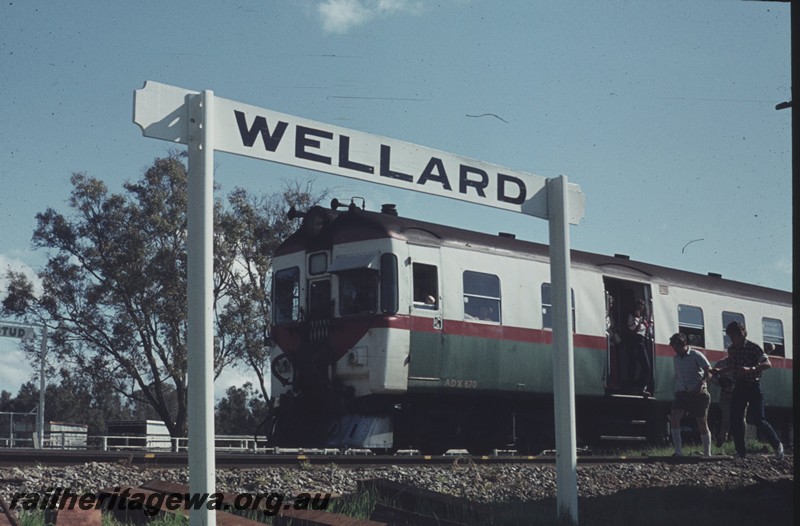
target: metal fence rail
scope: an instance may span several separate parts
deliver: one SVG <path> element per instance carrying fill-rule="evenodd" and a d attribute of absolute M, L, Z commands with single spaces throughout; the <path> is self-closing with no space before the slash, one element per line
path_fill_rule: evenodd
<path fill-rule="evenodd" d="M 145 451 L 164 451 L 183 452 L 188 450 L 188 437 L 172 437 L 165 435 L 95 435 L 91 436 L 83 435 L 79 437 L 74 433 L 66 432 L 46 433 L 43 447 L 48 449 L 91 450 L 111 451 L 118 450 Z M 276 448 L 267 446 L 267 438 L 256 439 L 252 436 L 230 435 L 217 435 L 215 439 L 215 450 L 223 452 L 234 452 L 251 453 L 255 452 L 270 453 L 275 452 Z M 0 437 L 0 448 L 33 448 L 36 444 L 33 436 Z"/>

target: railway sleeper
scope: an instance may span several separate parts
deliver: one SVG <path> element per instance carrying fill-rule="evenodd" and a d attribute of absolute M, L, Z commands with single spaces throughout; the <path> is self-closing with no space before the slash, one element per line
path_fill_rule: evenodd
<path fill-rule="evenodd" d="M 13 512 L 8 507 L 0 495 L 0 526 L 18 526 L 16 518 Z"/>
<path fill-rule="evenodd" d="M 102 514 L 100 509 L 90 508 L 92 509 L 84 509 L 76 507 L 71 509 L 67 508 L 57 510 L 54 522 L 55 526 L 101 526 L 102 522 Z"/>

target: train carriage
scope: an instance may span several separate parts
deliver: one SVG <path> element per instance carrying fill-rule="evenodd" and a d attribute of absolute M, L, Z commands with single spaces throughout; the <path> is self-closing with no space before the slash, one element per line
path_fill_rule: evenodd
<path fill-rule="evenodd" d="M 274 255 L 272 335 L 279 353 L 273 361 L 273 393 L 277 401 L 273 442 L 294 446 L 366 447 L 384 450 L 411 447 L 434 453 L 456 447 L 479 453 L 502 447 L 534 452 L 553 445 L 553 375 L 548 246 L 516 239 L 510 234 L 489 235 L 400 217 L 390 204 L 377 213 L 351 206 L 345 212 L 314 207 L 304 215 L 301 228 L 281 245 Z M 792 352 L 791 293 L 634 261 L 624 256 L 605 256 L 572 250 L 571 287 L 578 439 L 589 444 L 612 436 L 656 440 L 665 436 L 673 383 L 672 355 L 667 339 L 675 332 L 682 332 L 714 363 L 725 355 L 724 325 L 733 318 L 745 322 L 751 340 L 771 346 L 773 369 L 763 376 L 769 415 L 783 434 L 791 432 Z M 625 320 L 637 300 L 645 300 L 655 328 L 647 347 L 652 366 L 649 394 L 633 390 Z M 614 427 L 625 421 L 639 425 L 638 432 Z"/>

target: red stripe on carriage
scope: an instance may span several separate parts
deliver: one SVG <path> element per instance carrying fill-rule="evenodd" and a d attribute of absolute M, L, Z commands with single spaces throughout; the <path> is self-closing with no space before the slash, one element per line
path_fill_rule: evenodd
<path fill-rule="evenodd" d="M 504 340 L 540 344 L 552 344 L 552 331 L 495 324 L 443 319 L 443 329 L 434 328 L 434 317 L 395 315 L 397 316 L 359 316 L 331 319 L 330 324 L 330 342 L 335 351 L 336 358 L 341 357 L 372 329 L 387 328 L 429 333 L 442 333 L 449 335 Z M 278 344 L 286 351 L 294 350 L 300 343 L 300 323 L 286 326 L 273 327 L 273 334 Z M 606 351 L 607 343 L 606 337 L 573 333 L 573 345 L 578 348 Z M 793 368 L 793 360 L 789 358 L 770 356 L 772 368 L 789 369 Z M 712 364 L 725 357 L 728 352 L 711 349 L 697 349 L 703 352 Z M 670 346 L 665 344 L 655 344 L 655 354 L 660 357 L 671 357 L 675 354 Z"/>

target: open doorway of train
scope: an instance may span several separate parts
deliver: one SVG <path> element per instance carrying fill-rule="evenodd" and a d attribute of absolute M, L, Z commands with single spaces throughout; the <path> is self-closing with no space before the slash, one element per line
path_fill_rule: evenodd
<path fill-rule="evenodd" d="M 655 358 L 653 337 L 654 325 L 658 321 L 653 318 L 651 289 L 649 284 L 613 278 L 604 277 L 604 283 L 606 303 L 607 347 L 607 356 L 606 393 L 613 394 L 647 395 L 654 392 L 654 372 Z M 650 326 L 645 332 L 642 340 L 642 327 L 638 331 L 629 329 L 629 318 L 635 314 L 637 304 L 644 301 L 644 312 L 639 313 Z"/>

